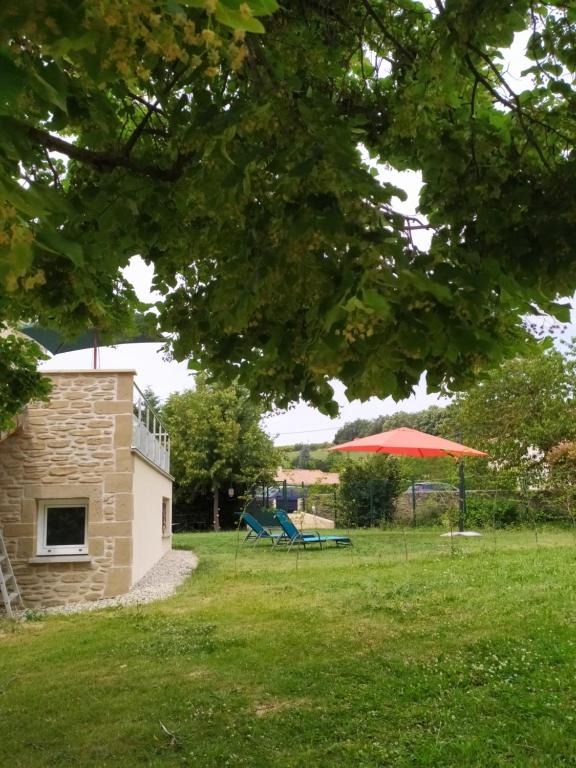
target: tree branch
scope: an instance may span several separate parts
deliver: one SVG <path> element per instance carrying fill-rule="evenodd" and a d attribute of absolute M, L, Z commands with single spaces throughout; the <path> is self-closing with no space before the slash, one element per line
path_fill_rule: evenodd
<path fill-rule="evenodd" d="M 59 176 L 49 154 L 48 149 L 44 146 L 44 152 L 46 160 L 50 169 L 52 173 L 55 186 L 61 189 L 62 187 Z"/>
<path fill-rule="evenodd" d="M 143 164 L 123 154 L 99 152 L 72 144 L 43 130 L 15 121 L 25 135 L 45 149 L 58 152 L 85 165 L 91 166 L 102 172 L 109 172 L 119 168 L 125 168 L 136 174 L 150 177 L 162 181 L 174 181 L 180 177 L 191 154 L 182 154 L 170 168 L 163 168 L 159 166 Z"/>
<path fill-rule="evenodd" d="M 141 121 L 136 127 L 126 144 L 124 148 L 124 155 L 129 156 L 133 148 L 143 132 L 151 118 L 158 111 L 158 106 L 160 102 L 160 97 L 153 103 L 147 103 L 147 111 Z M 167 96 L 179 80 L 187 70 L 189 66 L 185 66 L 180 72 L 175 72 L 173 76 L 164 89 L 161 96 Z"/>
<path fill-rule="evenodd" d="M 377 26 L 385 38 L 395 46 L 397 50 L 404 54 L 405 57 L 411 61 L 414 61 L 415 57 L 413 53 L 403 46 L 389 31 L 381 19 L 375 11 L 368 0 L 362 0 L 362 3 L 368 14 L 375 22 Z"/>
<path fill-rule="evenodd" d="M 506 106 L 517 114 L 520 123 L 526 137 L 535 150 L 544 166 L 548 171 L 552 170 L 531 130 L 526 125 L 524 119 L 524 112 L 521 107 L 517 95 L 514 102 L 501 95 L 492 84 L 475 66 L 469 54 L 466 54 L 464 58 L 467 65 L 474 75 L 477 81 L 481 83 L 491 94 L 498 102 Z M 471 45 L 471 50 L 475 50 Z"/>

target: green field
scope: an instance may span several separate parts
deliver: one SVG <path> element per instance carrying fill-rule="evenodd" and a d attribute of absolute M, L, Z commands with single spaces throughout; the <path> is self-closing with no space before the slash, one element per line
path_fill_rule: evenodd
<path fill-rule="evenodd" d="M 318 460 L 325 461 L 331 456 L 327 448 L 316 448 L 310 450 L 310 461 L 313 463 Z M 297 450 L 286 450 L 282 448 L 278 449 L 282 451 L 285 458 L 285 466 L 288 467 L 298 458 L 300 452 Z"/>
<path fill-rule="evenodd" d="M 499 531 L 476 540 L 459 540 L 453 545 L 434 531 L 353 531 L 353 550 L 273 551 L 268 544 L 238 549 L 235 533 L 179 535 L 176 545 L 194 550 L 200 556 L 200 567 L 173 599 L 140 608 L 113 609 L 87 614 L 0 622 L 0 765 L 12 768 L 162 766 L 291 768 L 349 766 L 356 768 L 479 766 L 576 766 L 576 545 L 570 531 Z"/>

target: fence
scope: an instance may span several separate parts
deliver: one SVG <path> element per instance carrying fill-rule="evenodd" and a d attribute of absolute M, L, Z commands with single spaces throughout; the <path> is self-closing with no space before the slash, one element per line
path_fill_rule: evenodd
<path fill-rule="evenodd" d="M 167 429 L 158 415 L 135 383 L 133 389 L 133 429 L 132 446 L 155 464 L 166 472 L 170 472 L 170 439 Z"/>
<path fill-rule="evenodd" d="M 531 487 L 527 484 L 517 489 L 469 489 L 464 492 L 462 509 L 460 493 L 456 488 L 437 490 L 408 489 L 398 497 L 392 523 L 404 526 L 441 526 L 445 528 L 458 528 L 461 521 L 466 528 L 503 528 L 516 525 L 533 526 L 545 523 L 561 523 L 576 527 L 576 486 L 571 484 L 575 478 L 571 477 L 564 482 L 544 485 L 540 487 Z"/>
<path fill-rule="evenodd" d="M 305 511 L 333 521 L 337 527 L 373 527 L 380 526 L 404 528 L 437 526 L 446 530 L 459 528 L 460 518 L 460 495 L 457 487 L 448 483 L 419 483 L 406 489 L 398 496 L 392 509 L 379 507 L 378 481 L 363 483 L 356 497 L 344 507 L 339 497 L 337 486 L 305 486 L 284 484 L 278 487 L 258 489 L 249 504 L 249 510 L 280 508 L 288 512 Z M 549 478 L 538 487 L 531 486 L 528 478 L 517 479 L 517 489 L 469 489 L 465 491 L 465 508 L 462 522 L 467 529 L 500 528 L 519 526 L 535 527 L 545 523 L 568 525 L 576 529 L 576 473 L 569 472 Z M 175 503 L 174 519 L 183 530 L 210 530 L 212 526 L 211 495 Z M 236 518 L 244 503 L 237 498 L 229 499 L 222 494 L 221 526 L 234 527 Z M 425 486 L 441 486 L 440 490 Z"/>
<path fill-rule="evenodd" d="M 336 516 L 337 500 L 337 486 L 315 486 L 293 485 L 284 483 L 279 487 L 266 489 L 267 493 L 263 494 L 260 500 L 263 502 L 263 506 L 280 508 L 288 512 L 304 511 L 334 521 Z"/>

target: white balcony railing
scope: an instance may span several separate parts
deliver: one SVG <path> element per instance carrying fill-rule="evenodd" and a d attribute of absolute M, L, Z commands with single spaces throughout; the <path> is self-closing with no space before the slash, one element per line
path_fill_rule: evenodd
<path fill-rule="evenodd" d="M 166 472 L 170 470 L 170 438 L 167 430 L 156 412 L 146 399 L 135 383 L 134 385 L 133 429 L 132 447 L 137 450 L 158 467 Z"/>

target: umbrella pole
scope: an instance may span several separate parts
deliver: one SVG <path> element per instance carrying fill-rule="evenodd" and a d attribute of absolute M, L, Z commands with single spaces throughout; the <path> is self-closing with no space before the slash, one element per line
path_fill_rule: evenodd
<path fill-rule="evenodd" d="M 460 532 L 464 531 L 466 512 L 465 476 L 464 460 L 460 458 L 459 465 L 459 530 Z"/>
<path fill-rule="evenodd" d="M 416 527 L 416 501 L 415 480 L 414 476 L 412 479 L 411 488 L 412 504 L 412 508 L 413 526 Z"/>

